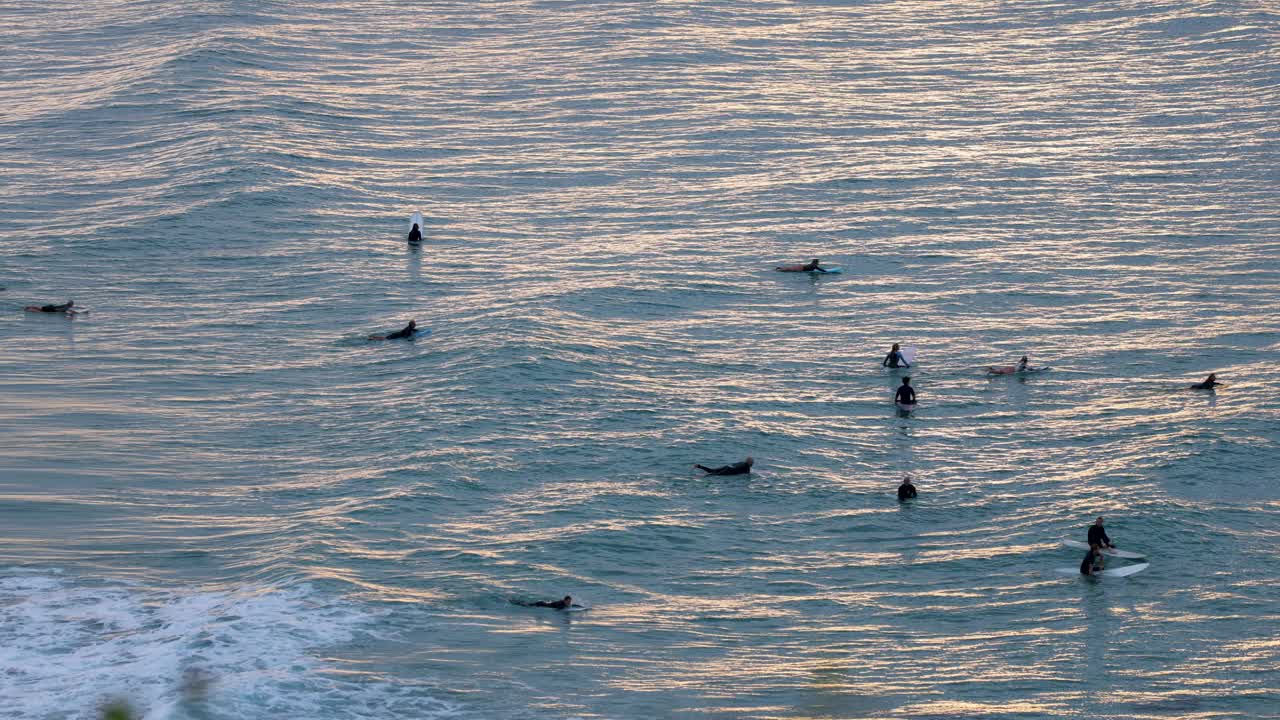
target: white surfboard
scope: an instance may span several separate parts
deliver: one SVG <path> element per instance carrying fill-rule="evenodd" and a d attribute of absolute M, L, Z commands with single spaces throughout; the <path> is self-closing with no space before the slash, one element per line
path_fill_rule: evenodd
<path fill-rule="evenodd" d="M 1115 549 L 1102 549 L 1102 555 L 1128 559 L 1142 559 L 1146 557 L 1144 554 L 1123 550 Z M 1087 543 L 1079 541 L 1066 539 L 1062 541 L 1062 545 L 1069 547 L 1087 551 L 1090 547 Z"/>
<path fill-rule="evenodd" d="M 900 349 L 901 354 L 907 365 L 914 365 L 916 360 L 917 350 L 913 345 L 908 347 L 904 347 Z"/>
<path fill-rule="evenodd" d="M 896 407 L 903 412 L 909 412 L 913 411 L 917 408 L 918 404 L 916 403 L 906 404 L 898 402 L 895 402 Z"/>
<path fill-rule="evenodd" d="M 1109 568 L 1089 576 L 1094 577 L 1102 576 L 1107 577 L 1125 577 L 1133 575 L 1142 571 L 1149 567 L 1149 563 L 1140 563 L 1117 568 Z M 1055 568 L 1056 573 L 1067 575 L 1081 575 L 1078 568 Z"/>
<path fill-rule="evenodd" d="M 423 217 L 420 212 L 415 211 L 411 216 L 408 230 L 412 230 L 414 224 L 418 225 L 420 231 L 424 230 L 424 222 Z"/>

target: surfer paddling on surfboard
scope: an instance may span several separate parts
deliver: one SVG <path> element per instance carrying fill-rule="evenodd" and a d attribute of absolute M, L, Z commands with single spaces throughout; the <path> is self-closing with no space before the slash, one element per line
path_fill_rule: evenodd
<path fill-rule="evenodd" d="M 899 343 L 893 343 L 891 350 L 882 362 L 883 367 L 895 368 L 904 367 L 908 368 L 912 366 L 907 361 L 900 349 Z"/>
<path fill-rule="evenodd" d="M 28 306 L 24 308 L 27 312 L 61 313 L 73 316 L 79 314 L 84 314 L 90 312 L 86 310 L 79 310 L 73 309 L 74 304 L 74 300 L 70 300 L 64 304 L 48 304 L 41 306 Z"/>
<path fill-rule="evenodd" d="M 722 466 L 717 468 L 711 468 L 698 464 L 693 465 L 695 468 L 703 470 L 709 475 L 726 476 L 730 475 L 749 474 L 754 461 L 752 457 L 748 456 L 745 460 L 729 465 Z"/>
<path fill-rule="evenodd" d="M 1015 366 L 989 366 L 987 372 L 992 375 L 998 375 L 1013 374 L 1030 370 L 1028 366 L 1028 358 L 1025 354 Z"/>
<path fill-rule="evenodd" d="M 1088 528 L 1088 542 L 1091 547 L 1096 547 L 1100 549 L 1116 549 L 1116 547 L 1112 542 L 1104 529 L 1104 517 L 1098 517 L 1093 525 Z"/>
<path fill-rule="evenodd" d="M 1188 389 L 1207 390 L 1213 390 L 1216 386 L 1220 386 L 1223 384 L 1216 381 L 1216 373 L 1210 373 L 1206 379 L 1203 382 L 1190 385 Z"/>
<path fill-rule="evenodd" d="M 777 266 L 775 270 L 783 272 L 820 272 L 825 273 L 829 271 L 821 267 L 819 259 L 813 258 L 809 263 L 783 266 Z"/>
<path fill-rule="evenodd" d="M 367 339 L 374 340 L 412 339 L 417 331 L 416 320 L 411 320 L 406 327 L 398 331 L 385 335 L 369 335 Z"/>
<path fill-rule="evenodd" d="M 583 606 L 572 603 L 572 596 L 566 595 L 563 599 L 554 601 L 542 601 L 528 602 L 512 599 L 511 603 L 526 607 L 533 607 L 548 608 L 558 610 L 567 610 L 573 608 L 583 608 Z"/>
<path fill-rule="evenodd" d="M 407 241 L 410 243 L 421 243 L 423 239 L 421 232 L 417 223 L 413 223 L 412 227 L 408 234 Z"/>

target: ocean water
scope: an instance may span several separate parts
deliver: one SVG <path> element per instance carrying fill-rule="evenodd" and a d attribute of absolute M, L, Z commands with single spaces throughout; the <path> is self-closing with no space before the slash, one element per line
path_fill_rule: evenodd
<path fill-rule="evenodd" d="M 1266 2 L 671 1 L 202 2 L 0 2 L 0 611 L 0 696 L 7 719 L 88 720 L 107 699 L 126 698 L 145 720 L 703 718 L 1280 718 L 1280 190 L 1280 15 Z M 1125 580 L 1072 577 L 1081 552 L 1061 547 L 1100 514 L 1119 546 L 1148 553 L 1150 568 Z M 773 266 L 817 257 L 847 269 L 837 277 L 773 272 Z M 983 369 L 1026 354 L 1048 373 L 988 379 Z M 592 609 L 572 615 L 511 604 L 570 593 Z M 754 456 L 753 475 L 702 478 L 692 463 L 722 464 Z M 879 367 L 892 342 L 920 348 L 910 373 Z M 911 374 L 922 404 L 905 416 L 890 401 L 902 375 Z M 433 332 L 412 342 L 367 342 L 413 318 Z M 73 298 L 92 313 L 71 319 L 21 309 Z M 905 472 L 915 476 L 921 497 L 901 506 L 893 491 Z M 403 242 L 413 210 L 427 216 L 421 248 Z M 1212 393 L 1185 389 L 1213 371 L 1226 386 Z"/>

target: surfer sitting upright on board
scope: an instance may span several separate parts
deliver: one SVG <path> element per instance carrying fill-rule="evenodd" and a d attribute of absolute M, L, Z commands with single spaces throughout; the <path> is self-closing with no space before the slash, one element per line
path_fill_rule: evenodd
<path fill-rule="evenodd" d="M 900 350 L 899 343 L 893 343 L 891 350 L 882 362 L 883 367 L 895 368 L 904 367 L 909 368 L 911 364 L 907 363 Z"/>
<path fill-rule="evenodd" d="M 1025 354 L 1015 366 L 989 366 L 987 370 L 988 374 L 997 375 L 1012 374 L 1020 372 L 1024 372 L 1028 370 L 1028 358 Z"/>
<path fill-rule="evenodd" d="M 901 484 L 897 490 L 897 496 L 899 501 L 903 501 L 917 497 L 917 491 L 911 480 L 910 476 L 905 476 Z"/>
<path fill-rule="evenodd" d="M 916 404 L 916 395 L 914 390 L 910 385 L 910 376 L 902 378 L 902 384 L 897 390 L 895 396 L 895 402 L 904 405 L 912 405 Z"/>
<path fill-rule="evenodd" d="M 1114 545 L 1104 529 L 1104 517 L 1098 517 L 1093 525 L 1088 528 L 1088 543 L 1092 546 L 1096 546 L 1107 549 L 1117 549 Z"/>
<path fill-rule="evenodd" d="M 722 466 L 718 468 L 710 468 L 696 463 L 693 467 L 703 470 L 709 475 L 725 476 L 732 475 L 747 474 L 751 472 L 751 468 L 754 462 L 753 457 L 749 456 L 744 460 L 730 465 Z"/>
<path fill-rule="evenodd" d="M 406 339 L 412 338 L 416 332 L 416 320 L 411 320 L 405 328 L 387 335 L 369 335 L 368 340 L 381 340 Z"/>
<path fill-rule="evenodd" d="M 1080 573 L 1084 575 L 1093 575 L 1099 573 L 1104 567 L 1103 557 L 1100 551 L 1099 544 L 1091 543 L 1090 548 L 1080 566 Z"/>
<path fill-rule="evenodd" d="M 1222 385 L 1222 384 L 1216 381 L 1216 373 L 1210 373 L 1204 381 L 1200 383 L 1192 384 L 1188 389 L 1208 389 L 1212 390 L 1214 387 Z"/>
<path fill-rule="evenodd" d="M 412 227 L 408 235 L 407 241 L 410 243 L 420 243 L 423 239 L 421 232 L 417 223 L 413 223 Z"/>

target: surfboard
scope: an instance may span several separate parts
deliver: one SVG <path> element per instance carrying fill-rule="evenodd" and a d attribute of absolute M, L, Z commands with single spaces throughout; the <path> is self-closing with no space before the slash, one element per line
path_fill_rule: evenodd
<path fill-rule="evenodd" d="M 902 354 L 902 359 L 907 361 L 908 365 L 916 365 L 916 349 L 914 345 L 910 347 L 905 347 L 900 350 Z"/>
<path fill-rule="evenodd" d="M 919 403 L 907 404 L 895 402 L 896 407 L 900 410 L 904 412 L 910 412 L 917 408 L 918 404 Z"/>
<path fill-rule="evenodd" d="M 413 225 L 417 224 L 421 232 L 424 228 L 424 222 L 423 217 L 420 212 L 415 211 L 410 217 L 408 230 L 412 230 Z"/>
<path fill-rule="evenodd" d="M 1149 563 L 1140 563 L 1117 568 L 1109 568 L 1088 577 L 1127 577 L 1143 571 L 1149 567 Z M 1081 575 L 1078 568 L 1055 568 L 1055 572 L 1066 575 Z"/>
<path fill-rule="evenodd" d="M 1144 554 L 1137 553 L 1129 551 L 1116 549 L 1102 549 L 1102 554 L 1108 556 L 1129 559 L 1142 559 L 1146 557 Z M 1062 545 L 1069 547 L 1087 551 L 1090 547 L 1087 543 L 1079 541 L 1066 539 L 1062 541 Z"/>

